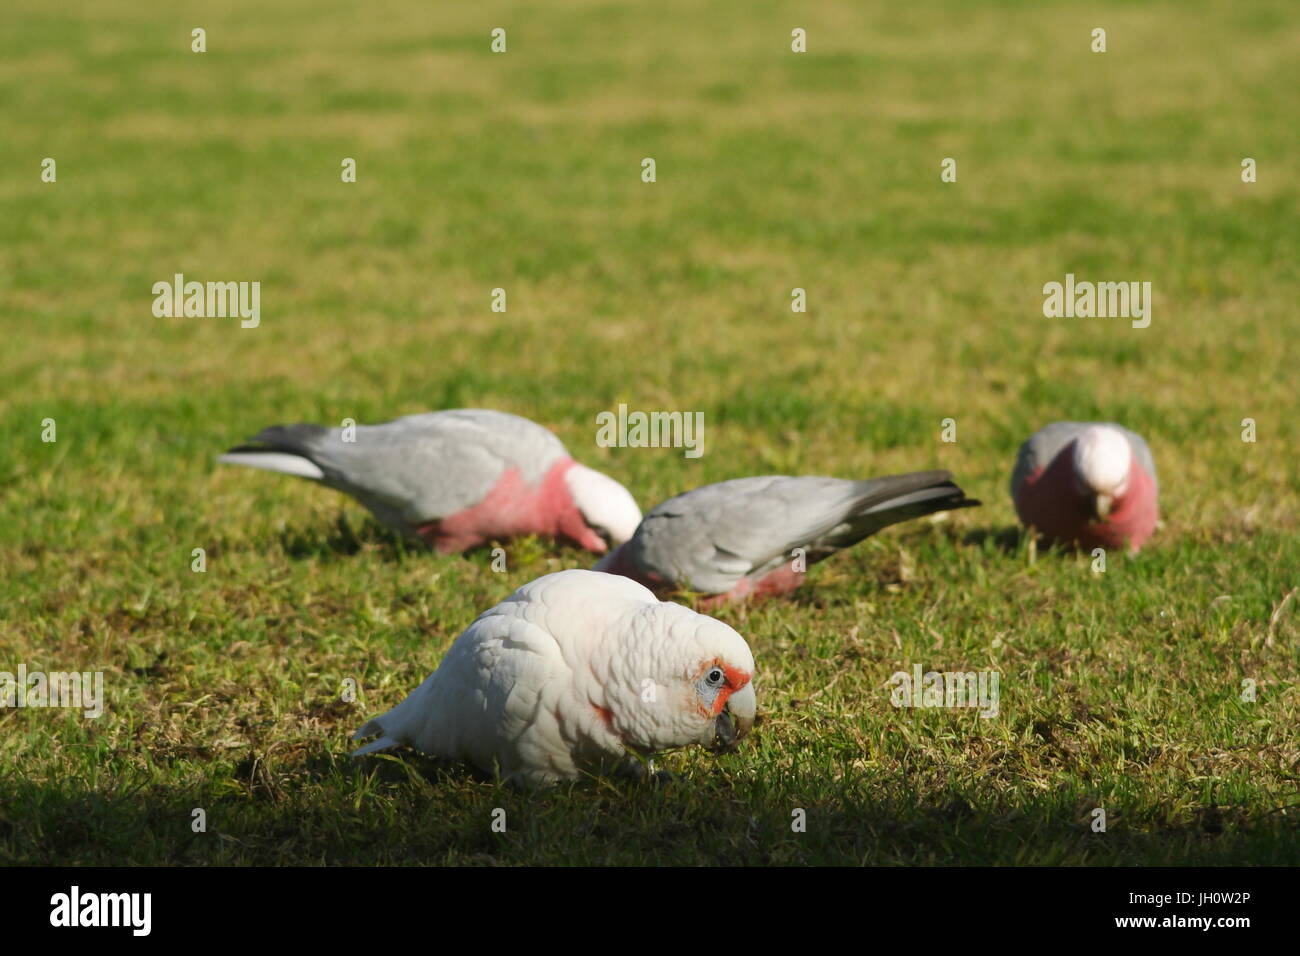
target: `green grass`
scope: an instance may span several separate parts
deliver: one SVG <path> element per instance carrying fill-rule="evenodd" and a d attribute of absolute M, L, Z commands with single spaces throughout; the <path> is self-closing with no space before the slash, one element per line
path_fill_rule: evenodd
<path fill-rule="evenodd" d="M 21 863 L 832 863 L 1237 864 L 1299 861 L 1300 594 L 1300 497 L 1297 302 L 1300 298 L 1300 20 L 1292 2 L 799 4 L 707 2 L 387 5 L 383 13 L 338 1 L 168 5 L 12 0 L 0 38 L 0 436 L 0 669 L 104 670 L 108 711 L 95 722 L 57 710 L 0 710 L 0 860 Z M 602 780 L 526 795 L 419 757 L 353 763 L 347 737 L 418 684 L 472 617 L 539 573 L 585 564 L 584 555 L 528 541 L 511 545 L 509 573 L 493 574 L 488 554 L 449 558 L 401 551 L 359 508 L 324 488 L 213 464 L 214 455 L 271 422 L 369 420 L 459 405 L 513 410 L 553 427 L 578 458 L 623 480 L 645 506 L 705 482 L 770 471 L 868 476 L 943 466 L 986 506 L 893 529 L 818 567 L 796 599 L 722 611 L 755 649 L 761 723 L 735 754 L 673 754 L 674 782 L 660 789 Z M 1087 557 L 1028 549 L 1004 488 L 1019 440 L 1053 418 L 1116 418 L 1148 436 L 1161 470 L 1164 523 L 1143 553 L 1094 576 Z M 930 670 L 998 669 L 1001 714 L 893 709 L 887 679 L 917 661 Z M 262 324 L 152 317 L 150 285 L 179 271 L 191 278 L 262 282 Z M 1043 318 L 1041 286 L 1064 277 L 1154 282 L 1153 324 Z M 594 447 L 596 413 L 618 406 L 705 412 L 706 454 Z M 489 54 L 488 32 L 507 27 L 509 53 Z M 1109 29 L 1109 53 L 1089 52 L 1092 27 Z M 188 52 L 192 27 L 207 28 L 209 53 Z M 788 52 L 793 27 L 808 29 L 809 53 Z M 339 183 L 342 157 L 358 159 L 359 182 Z M 939 182 L 944 156 L 958 158 L 958 183 Z M 808 290 L 809 313 L 789 312 L 793 287 Z M 495 286 L 508 289 L 508 314 L 488 310 Z M 58 160 L 58 183 L 39 182 L 43 157 Z M 640 182 L 642 157 L 657 159 L 658 183 Z M 1239 180 L 1244 156 L 1259 161 L 1258 183 Z M 355 705 L 338 700 L 347 677 L 363 689 Z M 945 417 L 958 419 L 958 442 L 939 442 Z M 189 571 L 194 547 L 208 550 L 207 573 Z M 1257 419 L 1259 442 L 1239 440 L 1244 417 Z M 58 443 L 39 441 L 44 418 L 57 419 Z M 1108 832 L 1091 832 L 1092 808 L 1107 809 Z M 792 809 L 807 810 L 807 833 L 791 832 Z M 191 832 L 194 807 L 206 809 L 208 832 Z M 1258 701 L 1240 701 L 1242 680 L 1257 681 Z"/>

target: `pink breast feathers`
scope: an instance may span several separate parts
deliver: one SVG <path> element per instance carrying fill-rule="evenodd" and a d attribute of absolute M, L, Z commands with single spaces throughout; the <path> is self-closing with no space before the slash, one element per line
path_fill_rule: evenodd
<path fill-rule="evenodd" d="M 1054 542 L 1073 543 L 1088 549 L 1100 547 L 1109 550 L 1128 548 L 1135 553 L 1150 536 L 1158 519 L 1156 487 L 1153 479 L 1140 467 L 1135 456 L 1131 463 L 1126 492 L 1114 500 L 1108 517 L 1102 521 L 1094 520 L 1089 513 L 1087 498 L 1075 487 L 1070 449 L 1068 447 L 1055 457 L 1046 469 L 1039 469 L 1029 475 L 1019 490 L 1015 500 L 1016 509 L 1023 522 Z"/>
<path fill-rule="evenodd" d="M 723 594 L 711 596 L 700 601 L 698 605 L 701 610 L 711 610 L 728 603 L 733 603 L 751 599 L 759 599 L 788 593 L 800 587 L 806 577 L 806 573 L 793 570 L 793 561 L 785 561 L 779 566 L 765 574 L 755 582 L 748 577 L 742 578 L 730 591 Z"/>
<path fill-rule="evenodd" d="M 604 541 L 589 528 L 575 505 L 564 479 L 565 473 L 576 463 L 566 457 L 550 468 L 539 484 L 529 487 L 516 466 L 504 471 L 488 494 L 474 506 L 416 528 L 417 534 L 441 553 L 453 553 L 475 548 L 494 540 L 501 541 L 528 534 L 567 539 L 580 546 L 598 553 L 607 549 Z"/>
<path fill-rule="evenodd" d="M 729 592 L 699 597 L 697 607 L 703 611 L 710 611 L 726 604 L 744 601 L 750 598 L 760 598 L 784 594 L 794 590 L 802 584 L 806 575 L 793 569 L 792 561 L 786 561 L 756 581 L 748 577 L 741 578 Z M 676 585 L 654 572 L 640 568 L 627 555 L 625 546 L 621 546 L 599 563 L 597 569 L 607 573 L 628 577 L 662 595 L 673 591 Z"/>

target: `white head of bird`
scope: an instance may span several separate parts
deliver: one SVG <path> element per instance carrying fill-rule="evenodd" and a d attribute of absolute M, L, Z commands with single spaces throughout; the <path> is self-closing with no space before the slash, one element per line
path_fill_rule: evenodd
<path fill-rule="evenodd" d="M 634 498 L 619 482 L 593 469 L 575 463 L 564 475 L 572 500 L 588 525 L 612 550 L 631 538 L 641 520 L 641 511 Z"/>
<path fill-rule="evenodd" d="M 1078 490 L 1089 499 L 1094 518 L 1104 519 L 1109 512 L 1114 500 L 1126 492 L 1132 459 L 1132 451 L 1126 437 L 1114 428 L 1102 425 L 1094 425 L 1083 431 L 1075 441 L 1072 455 L 1075 483 Z"/>
<path fill-rule="evenodd" d="M 645 754 L 699 743 L 715 750 L 729 749 L 752 728 L 756 714 L 756 696 L 751 682 L 754 671 L 753 655 L 743 637 L 728 625 L 673 603 L 646 604 L 629 623 L 614 652 L 608 700 L 614 729 L 627 745 Z"/>

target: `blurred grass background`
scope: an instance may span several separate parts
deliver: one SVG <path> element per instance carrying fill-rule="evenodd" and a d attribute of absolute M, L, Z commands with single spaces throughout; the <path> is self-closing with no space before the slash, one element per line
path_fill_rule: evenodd
<path fill-rule="evenodd" d="M 0 36 L 0 569 L 0 668 L 104 669 L 109 712 L 96 722 L 53 711 L 0 711 L 0 859 L 15 862 L 1279 863 L 1297 860 L 1297 598 L 1298 439 L 1300 10 L 1278 2 L 820 4 L 688 2 L 356 6 L 337 2 L 131 4 L 11 0 Z M 645 506 L 705 482 L 769 471 L 864 476 L 945 467 L 986 507 L 894 529 L 817 568 L 799 598 L 723 612 L 755 647 L 763 724 L 736 755 L 673 757 L 679 780 L 661 792 L 602 782 L 529 798 L 429 761 L 351 763 L 347 735 L 414 687 L 473 616 L 534 576 L 587 559 L 531 541 L 511 546 L 509 574 L 492 574 L 487 554 L 451 559 L 402 552 L 356 505 L 310 484 L 214 466 L 214 455 L 271 422 L 368 420 L 461 405 L 511 410 L 553 427 L 579 459 L 623 480 Z M 1164 525 L 1138 560 L 1113 556 L 1104 576 L 1080 556 L 1026 553 L 1004 488 L 1017 444 L 1037 426 L 1054 419 L 1118 419 L 1148 437 L 1160 468 Z M 1002 715 L 894 711 L 885 681 L 917 661 L 934 669 L 999 669 Z M 1156 293 L 1150 329 L 1118 319 L 1044 319 L 1041 287 L 1070 271 L 1080 279 L 1152 281 Z M 704 411 L 707 453 L 594 447 L 596 413 L 617 407 Z M 153 318 L 151 285 L 179 271 L 188 279 L 261 281 L 262 321 Z M 345 677 L 363 685 L 358 705 L 337 701 Z M 791 808 L 808 809 L 808 833 L 790 833 Z M 207 808 L 209 833 L 191 833 L 191 808 Z M 494 806 L 508 808 L 508 833 L 489 832 Z M 489 53 L 492 28 L 507 29 L 508 53 Z M 792 288 L 807 289 L 809 313 L 790 313 Z M 958 182 L 940 183 L 940 160 L 957 158 Z M 790 53 L 792 28 L 808 31 L 808 54 Z M 342 158 L 358 160 L 358 183 L 340 183 Z M 1108 833 L 1088 829 L 1095 806 L 1108 808 Z M 192 28 L 206 28 L 208 53 L 189 52 Z M 1238 700 L 1243 678 L 1260 682 L 1256 704 Z M 489 311 L 492 288 L 507 289 L 508 313 Z M 208 572 L 190 573 L 193 547 L 208 550 Z M 1245 156 L 1259 161 L 1259 182 L 1240 182 Z M 1258 421 L 1258 444 L 1239 440 L 1244 417 Z M 1108 53 L 1089 52 L 1096 26 L 1108 30 Z M 57 419 L 58 443 L 40 442 L 42 419 Z M 58 183 L 39 181 L 45 156 L 57 159 Z M 959 423 L 955 445 L 938 440 L 946 417 Z M 657 183 L 640 181 L 645 156 L 657 160 Z"/>

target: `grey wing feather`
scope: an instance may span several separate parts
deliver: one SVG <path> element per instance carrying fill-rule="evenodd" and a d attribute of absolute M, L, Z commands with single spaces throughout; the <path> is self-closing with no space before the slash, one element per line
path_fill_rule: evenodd
<path fill-rule="evenodd" d="M 352 495 L 391 525 L 414 525 L 452 514 L 481 501 L 506 469 L 518 466 L 526 483 L 536 483 L 552 465 L 568 455 L 559 439 L 542 426 L 518 416 L 487 410 L 469 409 L 432 412 L 403 417 L 384 424 L 355 427 L 355 442 L 343 441 L 344 429 L 309 425 L 274 426 L 262 432 L 253 440 L 264 447 L 296 453 L 315 463 L 325 474 L 322 482 Z"/>
<path fill-rule="evenodd" d="M 1020 488 L 1029 475 L 1041 468 L 1046 468 L 1059 452 L 1071 443 L 1084 427 L 1084 423 L 1070 422 L 1054 422 L 1042 427 L 1023 442 L 1019 450 L 1011 478 L 1010 488 L 1013 499 L 1018 495 Z"/>
<path fill-rule="evenodd" d="M 720 593 L 730 589 L 752 566 L 751 560 L 742 553 L 734 550 L 736 543 L 720 544 L 715 540 L 715 530 L 728 522 L 728 512 L 734 510 L 736 498 L 757 487 L 765 486 L 771 479 L 748 478 L 706 486 L 665 501 L 646 516 L 628 545 L 629 556 L 637 566 L 654 572 L 667 580 L 685 583 L 694 589 L 708 593 Z"/>
<path fill-rule="evenodd" d="M 723 482 L 677 496 L 651 511 L 629 545 L 635 563 L 706 594 L 730 591 L 743 577 L 764 573 L 787 559 L 795 547 L 808 547 L 810 564 L 897 521 L 946 508 L 972 505 L 944 472 L 925 472 L 865 481 L 853 481 L 820 477 L 763 476 Z"/>
<path fill-rule="evenodd" d="M 1154 485 L 1158 491 L 1158 479 L 1153 456 L 1149 447 L 1141 436 L 1127 429 L 1117 425 L 1125 433 L 1133 448 L 1139 463 L 1150 476 Z"/>

